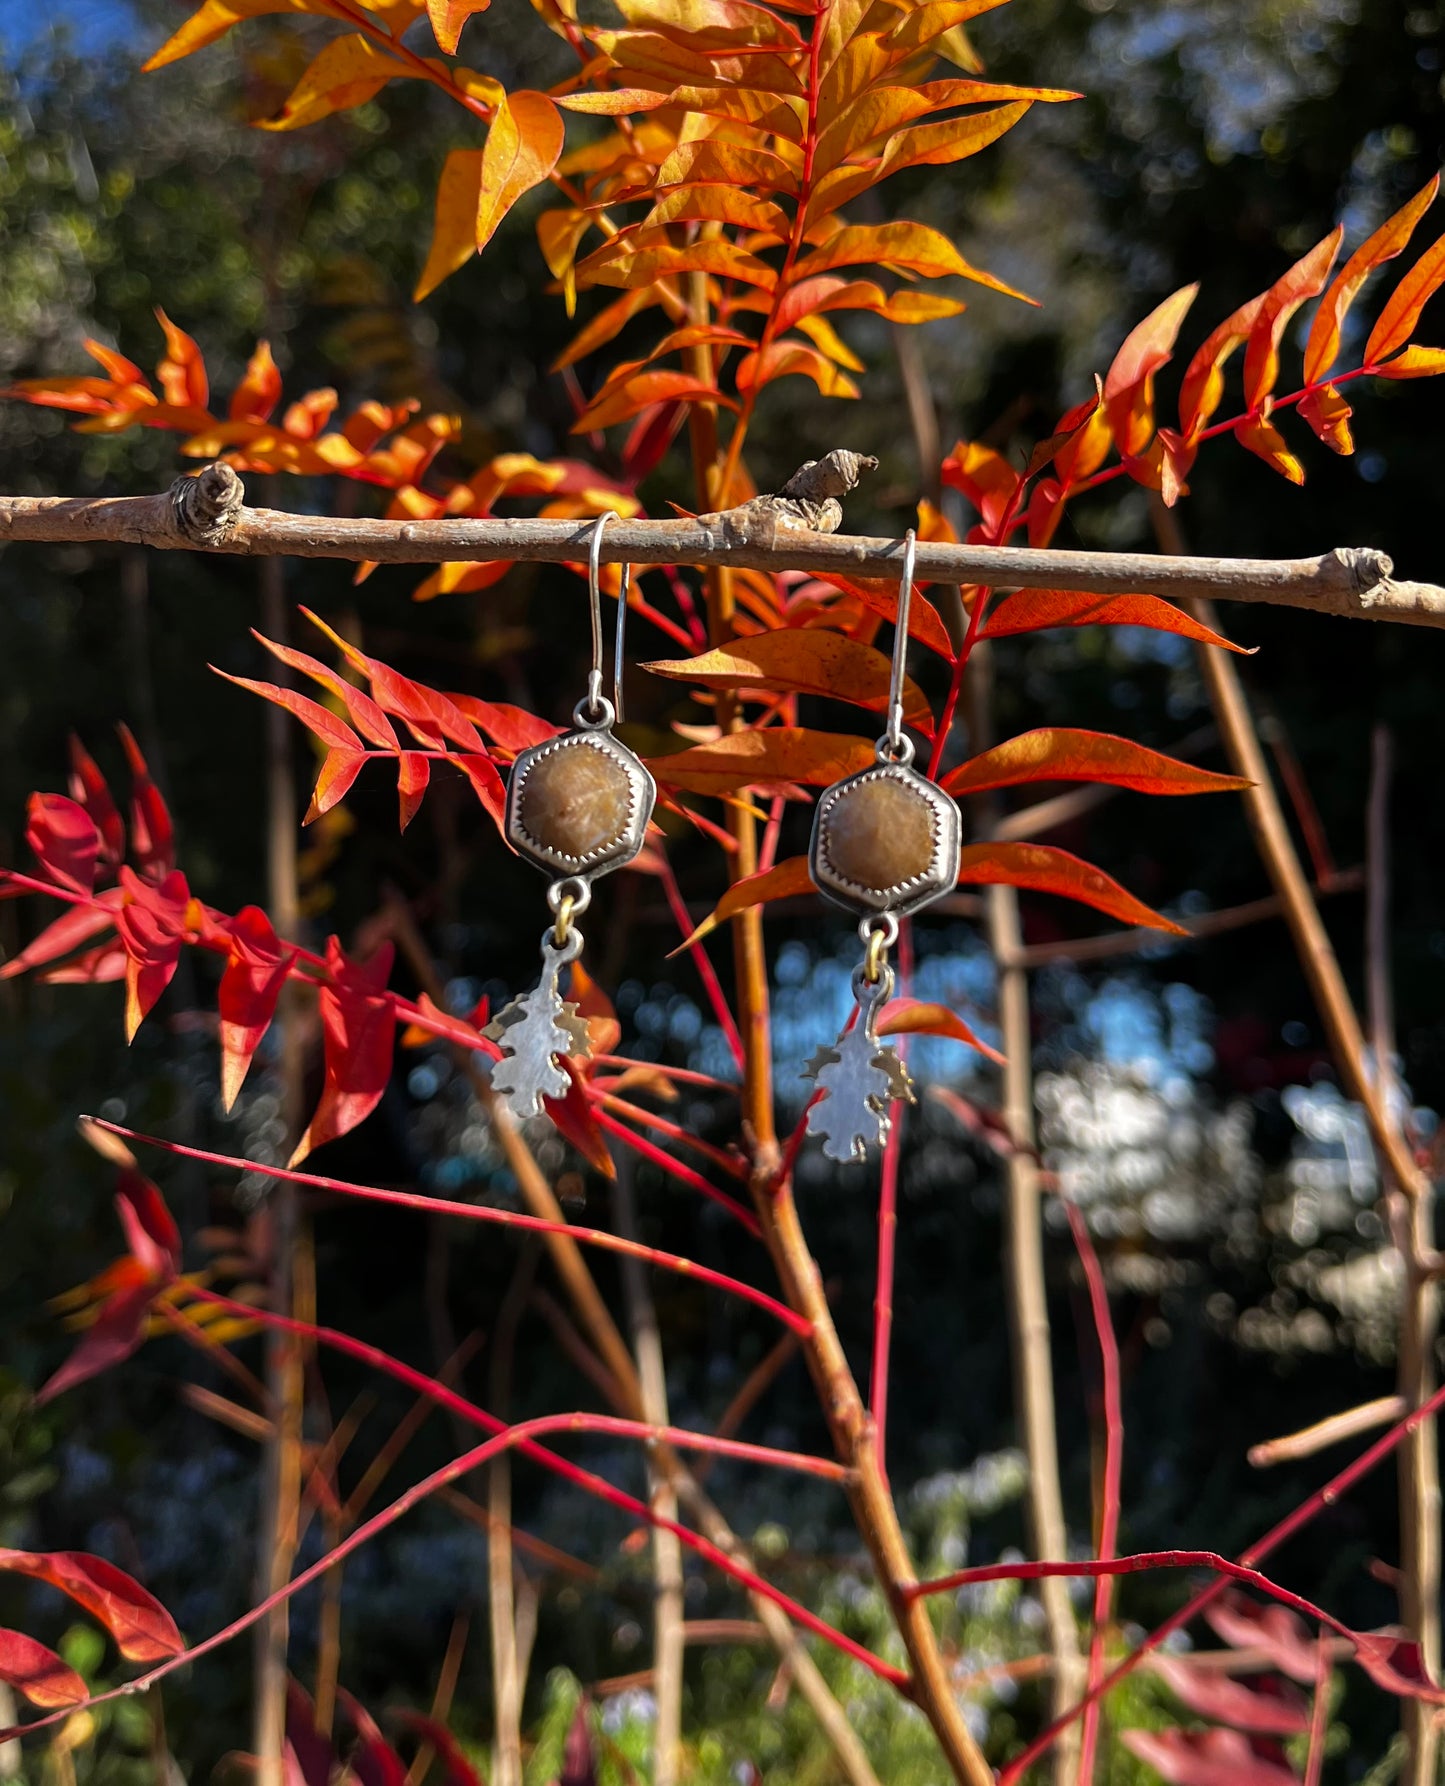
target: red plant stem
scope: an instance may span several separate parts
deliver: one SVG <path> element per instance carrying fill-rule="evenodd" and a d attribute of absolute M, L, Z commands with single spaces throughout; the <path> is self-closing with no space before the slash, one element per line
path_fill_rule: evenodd
<path fill-rule="evenodd" d="M 760 872 L 771 869 L 775 863 L 781 828 L 787 803 L 782 796 L 775 796 L 772 801 L 759 853 L 758 868 Z"/>
<path fill-rule="evenodd" d="M 1326 1507 L 1331 1505 L 1395 1450 L 1415 1430 L 1445 1406 L 1444 1385 L 1284 1518 L 1228 1567 L 1249 1567 L 1263 1560 Z M 1060 1733 L 1094 1701 L 1132 1671 L 1175 1630 L 1185 1625 L 1224 1590 L 1223 1578 L 1210 1584 L 1168 1617 L 1066 1714 L 1054 1720 L 999 1776 L 998 1786 L 1015 1786 L 1029 1766 L 1050 1749 Z M 1077 1570 L 1082 1574 L 1092 1574 L 1097 1565 Z"/>
<path fill-rule="evenodd" d="M 968 663 L 977 640 L 992 590 L 980 585 L 976 590 L 965 636 L 954 664 L 948 692 L 933 740 L 927 774 L 930 779 L 936 780 L 953 723 Z"/>
<path fill-rule="evenodd" d="M 446 1214 L 537 1233 L 565 1235 L 570 1240 L 642 1259 L 655 1266 L 707 1283 L 763 1308 L 803 1338 L 811 1331 L 807 1319 L 758 1289 L 695 1262 L 610 1233 L 491 1207 L 457 1202 L 421 1194 L 366 1185 L 208 1151 L 135 1131 L 101 1118 L 89 1117 L 82 1119 L 123 1138 L 182 1157 L 246 1172 L 256 1173 L 316 1189 L 435 1214 Z M 707 1189 L 721 1199 L 722 1193 Z M 622 1124 L 609 1125 L 621 1131 Z"/>
<path fill-rule="evenodd" d="M 687 652 L 695 651 L 695 641 L 690 632 L 635 593 L 628 605 L 633 612 L 649 621 Z"/>
<path fill-rule="evenodd" d="M 1087 1283 L 1093 1324 L 1100 1353 L 1105 1427 L 1105 1455 L 1098 1527 L 1097 1549 L 1100 1561 L 1110 1561 L 1116 1554 L 1120 1510 L 1123 1428 L 1119 1356 L 1102 1269 L 1083 1213 L 1071 1199 L 1063 1200 L 1072 1234 Z M 1105 1633 L 1110 1614 L 1112 1582 L 1110 1577 L 1102 1574 L 1097 1576 L 1086 1686 L 1092 1692 L 1103 1677 Z M 1096 1699 L 1089 1700 L 1083 1719 L 1078 1777 L 1079 1786 L 1091 1786 L 1098 1738 L 1100 1706 Z"/>
<path fill-rule="evenodd" d="M 877 1225 L 877 1260 L 874 1305 L 874 1327 L 869 1402 L 880 1475 L 886 1480 L 886 1438 L 895 1269 L 898 1189 L 901 1163 L 905 1101 L 895 1099 L 890 1106 L 890 1125 L 883 1152 Z M 899 927 L 899 993 L 909 995 L 914 967 L 911 921 L 905 918 Z M 906 1063 L 908 1037 L 899 1037 L 897 1047 L 900 1059 Z"/>
<path fill-rule="evenodd" d="M 690 632 L 690 650 L 700 653 L 707 649 L 706 623 L 698 609 L 691 590 L 675 565 L 665 565 L 661 567 L 668 580 L 671 590 Z"/>
<path fill-rule="evenodd" d="M 726 1039 L 734 1060 L 740 1072 L 745 1068 L 744 1050 L 736 1021 L 722 989 L 709 955 L 699 942 L 691 945 L 686 952 L 694 962 L 715 1017 Z M 690 937 L 696 927 L 683 900 L 670 862 L 664 852 L 658 850 L 659 875 L 670 910 L 683 938 Z"/>
<path fill-rule="evenodd" d="M 1222 1578 L 1213 1585 L 1213 1595 L 1221 1591 L 1228 1580 L 1240 1581 L 1279 1601 L 1356 1645 L 1362 1635 L 1313 1603 L 1274 1582 L 1259 1571 L 1209 1551 L 1173 1550 L 1137 1554 L 1110 1559 L 1003 1563 L 966 1569 L 935 1581 L 920 1584 L 908 1591 L 914 1597 L 930 1595 L 957 1587 L 1000 1580 L 1030 1580 L 1048 1577 L 1097 1578 L 1169 1568 L 1209 1568 Z M 1021 1756 L 1000 1774 L 1000 1786 L 1018 1777 L 1026 1761 Z M 1143 1656 L 1142 1647 L 1135 1660 Z"/>
<path fill-rule="evenodd" d="M 0 1732 L 0 1743 L 39 1730 L 93 1706 L 141 1693 L 178 1669 L 223 1646 L 326 1573 L 430 1495 L 510 1449 L 517 1448 L 554 1468 L 567 1462 L 531 1442 L 537 1435 L 560 1431 L 608 1432 L 686 1448 L 715 1449 L 708 1437 L 597 1414 L 573 1413 L 542 1416 L 508 1427 L 413 1485 L 382 1511 L 363 1523 L 319 1560 L 220 1631 L 163 1662 L 136 1679 L 24 1725 Z M 895 1686 L 905 1686 L 909 1678 L 731 1559 L 701 1536 L 651 1514 L 644 1504 L 572 1465 L 563 1472 L 585 1478 L 590 1491 L 641 1518 L 671 1531 L 731 1577 L 783 1607 L 795 1622 L 825 1639 Z M 485 1427 L 502 1424 L 469 1403 L 469 1417 Z M 328 1330 L 312 1329 L 318 1338 Z M 346 1337 L 332 1334 L 328 1342 Z"/>
<path fill-rule="evenodd" d="M 594 1107 L 593 1114 L 598 1126 L 624 1143 L 679 1182 L 697 1191 L 726 1210 L 755 1237 L 761 1236 L 761 1227 L 753 1213 L 725 1192 L 714 1186 L 701 1175 L 600 1108 Z M 568 1230 L 581 1236 L 582 1230 Z"/>
<path fill-rule="evenodd" d="M 747 1178 L 747 1169 L 737 1157 L 691 1133 L 679 1125 L 655 1113 L 638 1106 L 614 1092 L 596 1087 L 597 1102 L 617 1115 L 653 1129 L 673 1142 L 698 1152 L 721 1171 L 736 1179 Z"/>

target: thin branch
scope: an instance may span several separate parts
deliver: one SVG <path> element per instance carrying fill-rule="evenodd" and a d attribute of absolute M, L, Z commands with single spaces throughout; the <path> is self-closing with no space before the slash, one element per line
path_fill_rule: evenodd
<path fill-rule="evenodd" d="M 411 521 L 317 517 L 244 506 L 241 480 L 229 466 L 218 462 L 159 496 L 122 498 L 0 497 L 0 541 L 114 541 L 159 548 L 400 563 L 511 561 L 582 562 L 586 557 L 590 524 L 568 520 L 512 519 Z M 1078 589 L 1109 593 L 1149 591 L 1174 598 L 1201 597 L 1290 605 L 1328 614 L 1445 627 L 1445 588 L 1393 579 L 1389 555 L 1371 548 L 1338 548 L 1317 556 L 1284 560 L 1238 559 L 964 545 L 919 541 L 916 574 L 925 582 Z M 901 562 L 901 540 L 817 533 L 780 524 L 777 514 L 745 508 L 686 520 L 618 520 L 606 531 L 600 561 L 806 571 L 896 580 Z"/>
<path fill-rule="evenodd" d="M 1247 1452 L 1247 1460 L 1253 1467 L 1264 1468 L 1309 1456 L 1336 1443 L 1397 1420 L 1408 1411 L 1403 1396 L 1389 1395 L 1331 1416 L 1296 1432 L 1256 1444 Z"/>

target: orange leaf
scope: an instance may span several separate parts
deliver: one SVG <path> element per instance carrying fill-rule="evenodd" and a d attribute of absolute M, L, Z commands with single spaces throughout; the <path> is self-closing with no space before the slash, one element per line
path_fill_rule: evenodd
<path fill-rule="evenodd" d="M 1170 360 L 1178 331 L 1198 291 L 1197 283 L 1180 289 L 1165 300 L 1130 332 L 1120 347 L 1104 381 L 1103 400 L 1111 430 L 1122 457 L 1133 457 L 1143 452 L 1154 432 L 1153 403 L 1153 377 Z"/>
<path fill-rule="evenodd" d="M 939 231 L 918 223 L 897 222 L 874 225 L 851 225 L 838 229 L 823 245 L 797 263 L 792 276 L 799 281 L 842 266 L 873 264 L 916 273 L 925 277 L 959 276 L 1034 305 L 1035 301 L 991 275 L 971 266 Z"/>
<path fill-rule="evenodd" d="M 654 404 L 665 401 L 697 401 L 720 404 L 734 410 L 738 406 L 718 391 L 716 387 L 684 373 L 668 371 L 647 371 L 638 373 L 600 396 L 573 424 L 572 432 L 601 429 L 632 417 Z"/>
<path fill-rule="evenodd" d="M 198 346 L 192 337 L 172 323 L 163 311 L 157 308 L 156 315 L 166 336 L 167 351 L 156 370 L 166 402 L 178 408 L 192 408 L 205 412 L 208 401 L 209 391 L 204 361 Z"/>
<path fill-rule="evenodd" d="M 791 194 L 797 191 L 797 183 L 786 162 L 780 157 L 766 151 L 703 139 L 696 139 L 679 144 L 656 171 L 655 186 L 658 190 L 689 184 L 723 184 Z"/>
<path fill-rule="evenodd" d="M 545 93 L 523 90 L 502 96 L 496 106 L 482 158 L 480 199 L 475 222 L 475 244 L 478 251 L 484 248 L 505 216 L 521 196 L 551 176 L 564 146 L 564 123 L 555 105 Z"/>
<path fill-rule="evenodd" d="M 623 233 L 576 265 L 579 285 L 596 284 L 633 288 L 650 287 L 674 272 L 698 271 L 735 279 L 771 292 L 778 278 L 773 269 L 748 251 L 718 238 L 702 237 L 688 244 L 653 243 L 650 234 L 640 246 L 633 234 Z"/>
<path fill-rule="evenodd" d="M 1300 306 L 1323 290 L 1343 237 L 1342 224 L 1306 254 L 1265 292 L 1248 341 L 1244 367 L 1244 388 L 1247 407 L 1254 412 L 1273 389 L 1278 372 L 1278 349 L 1286 324 Z"/>
<path fill-rule="evenodd" d="M 990 538 L 997 533 L 1012 510 L 1021 481 L 1019 472 L 997 451 L 980 443 L 959 441 L 940 469 L 942 481 L 965 495 L 978 511 L 982 528 Z"/>
<path fill-rule="evenodd" d="M 282 382 L 267 341 L 261 340 L 257 345 L 249 361 L 242 381 L 236 386 L 229 403 L 228 414 L 231 419 L 263 423 L 268 420 L 281 396 Z"/>
<path fill-rule="evenodd" d="M 735 382 L 739 391 L 748 391 L 789 375 L 802 375 L 811 379 L 822 395 L 840 398 L 858 398 L 859 388 L 836 366 L 815 349 L 795 341 L 775 340 L 761 351 L 743 356 L 736 369 Z"/>
<path fill-rule="evenodd" d="M 470 17 L 487 9 L 491 0 L 426 0 L 427 15 L 438 44 L 446 55 L 456 55 L 461 30 Z"/>
<path fill-rule="evenodd" d="M 909 998 L 900 998 L 893 1001 L 886 1006 L 877 1025 L 877 1033 L 881 1036 L 900 1034 L 928 1034 L 961 1041 L 980 1052 L 1000 1066 L 1006 1064 L 1005 1057 L 984 1041 L 953 1011 L 941 1004 L 920 1002 Z"/>
<path fill-rule="evenodd" d="M 329 750 L 323 762 L 303 823 L 310 824 L 337 805 L 350 790 L 366 761 L 365 754 L 342 746 Z"/>
<path fill-rule="evenodd" d="M 911 167 L 951 164 L 979 153 L 1013 128 L 1030 108 L 1031 101 L 1022 100 L 982 112 L 902 129 L 888 140 L 874 182 Z"/>
<path fill-rule="evenodd" d="M 700 940 L 739 912 L 770 901 L 813 893 L 817 890 L 811 878 L 807 858 L 799 856 L 785 860 L 772 868 L 740 879 L 732 884 L 714 909 L 672 954 L 676 955 Z"/>
<path fill-rule="evenodd" d="M 1136 899 L 1105 873 L 1063 850 L 1038 844 L 1001 842 L 964 846 L 958 884 L 979 885 L 1003 884 L 1056 894 L 1091 906 L 1126 923 L 1186 936 L 1189 932 Z"/>
<path fill-rule="evenodd" d="M 1338 354 L 1342 320 L 1369 275 L 1383 264 L 1399 255 L 1407 244 L 1416 225 L 1439 191 L 1440 176 L 1436 174 L 1423 188 L 1355 250 L 1325 294 L 1313 320 L 1305 351 L 1303 368 L 1305 383 L 1314 385 L 1329 368 Z"/>
<path fill-rule="evenodd" d="M 331 114 L 365 104 L 375 97 L 392 78 L 416 78 L 416 71 L 363 34 L 355 33 L 330 40 L 305 70 L 275 117 L 258 121 L 259 128 L 283 132 L 311 124 Z"/>
<path fill-rule="evenodd" d="M 483 150 L 455 149 L 448 153 L 438 184 L 432 241 L 425 266 L 414 291 L 414 301 L 420 301 L 468 260 L 476 252 L 475 231 L 481 195 Z"/>
<path fill-rule="evenodd" d="M 882 713 L 887 708 L 890 674 L 890 660 L 873 647 L 831 631 L 809 628 L 771 631 L 732 641 L 728 647 L 685 660 L 661 660 L 642 665 L 656 675 L 723 689 L 758 688 L 826 696 Z M 904 717 L 906 722 L 932 736 L 932 716 L 926 697 L 910 679 L 904 687 Z"/>
<path fill-rule="evenodd" d="M 1093 592 L 1021 589 L 1003 598 L 992 611 L 981 630 L 984 637 L 1003 637 L 1059 626 L 1114 625 L 1144 626 L 1238 652 L 1244 650 L 1155 595 L 1102 595 Z"/>
<path fill-rule="evenodd" d="M 1237 440 L 1294 484 L 1303 484 L 1305 477 L 1303 466 L 1287 448 L 1282 435 L 1272 422 L 1262 416 L 1246 417 L 1234 429 Z"/>
<path fill-rule="evenodd" d="M 1251 785 L 1247 780 L 1200 769 L 1118 736 L 1068 728 L 1044 728 L 1022 734 L 974 757 L 952 771 L 940 785 L 953 796 L 1037 781 L 1076 780 L 1109 784 L 1156 795 L 1182 795 L 1241 790 Z"/>
<path fill-rule="evenodd" d="M 1335 452 L 1345 455 L 1353 453 L 1353 442 L 1348 423 L 1353 410 L 1334 385 L 1326 384 L 1306 395 L 1298 404 L 1298 412 L 1318 437 Z M 1445 354 L 1440 368 L 1445 371 Z"/>
<path fill-rule="evenodd" d="M 1365 363 L 1374 367 L 1408 342 L 1425 304 L 1445 279 L 1445 234 L 1425 251 L 1404 276 L 1382 310 L 1366 344 Z"/>
<path fill-rule="evenodd" d="M 242 20 L 282 13 L 303 13 L 324 10 L 324 0 L 319 5 L 309 4 L 307 0 L 205 0 L 204 4 L 143 65 L 142 72 L 151 72 L 180 59 L 218 40 Z"/>
<path fill-rule="evenodd" d="M 1233 353 L 1250 335 L 1267 295 L 1261 294 L 1240 307 L 1212 331 L 1190 361 L 1181 384 L 1179 407 L 1182 433 L 1187 440 L 1194 440 L 1216 411 L 1222 398 L 1224 384 L 1223 365 Z"/>
<path fill-rule="evenodd" d="M 431 760 L 418 752 L 405 751 L 400 754 L 398 761 L 398 790 L 400 806 L 400 830 L 405 831 L 419 809 L 429 783 Z"/>
<path fill-rule="evenodd" d="M 786 727 L 736 732 L 710 743 L 651 760 L 648 767 L 661 784 L 717 796 L 750 787 L 771 787 L 801 784 L 822 787 L 869 766 L 874 760 L 874 745 L 859 737 Z"/>

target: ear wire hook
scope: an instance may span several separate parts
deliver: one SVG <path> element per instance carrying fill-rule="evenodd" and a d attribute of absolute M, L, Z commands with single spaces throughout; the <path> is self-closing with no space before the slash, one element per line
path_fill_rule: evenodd
<path fill-rule="evenodd" d="M 620 570 L 619 602 L 614 651 L 614 690 L 612 703 L 608 703 L 602 695 L 603 646 L 600 589 L 600 553 L 603 533 L 608 522 L 615 518 L 615 511 L 605 509 L 597 518 L 591 536 L 589 550 L 589 592 L 592 644 L 592 665 L 588 681 L 587 709 L 593 717 L 611 711 L 604 724 L 623 718 L 623 689 L 624 641 L 631 567 L 625 563 Z"/>
<path fill-rule="evenodd" d="M 904 557 L 897 606 L 887 714 L 887 727 L 881 745 L 889 760 L 907 762 L 912 756 L 912 744 L 903 734 L 903 692 L 909 636 L 908 629 L 917 543 L 915 529 L 909 529 L 904 540 Z"/>

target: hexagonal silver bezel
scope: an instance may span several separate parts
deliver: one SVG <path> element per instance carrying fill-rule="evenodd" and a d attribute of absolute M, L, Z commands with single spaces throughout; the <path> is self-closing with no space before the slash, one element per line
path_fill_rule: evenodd
<path fill-rule="evenodd" d="M 538 867 L 565 875 L 598 875 L 614 870 L 634 858 L 641 849 L 656 797 L 656 783 L 641 761 L 606 730 L 581 730 L 569 732 L 518 753 L 509 776 L 505 817 L 506 835 L 515 848 Z M 581 856 L 569 854 L 530 834 L 520 818 L 521 796 L 529 775 L 538 763 L 558 753 L 579 749 L 601 751 L 625 771 L 631 793 L 626 824 L 612 841 Z"/>
<path fill-rule="evenodd" d="M 826 789 L 816 807 L 809 858 L 812 879 L 828 897 L 860 913 L 889 912 L 902 916 L 919 910 L 953 888 L 957 878 L 960 854 L 960 818 L 956 803 L 933 782 L 907 766 L 881 762 Z M 827 859 L 826 830 L 831 813 L 852 789 L 881 778 L 900 783 L 927 803 L 932 817 L 932 856 L 927 870 L 882 889 L 868 888 L 837 871 Z"/>

